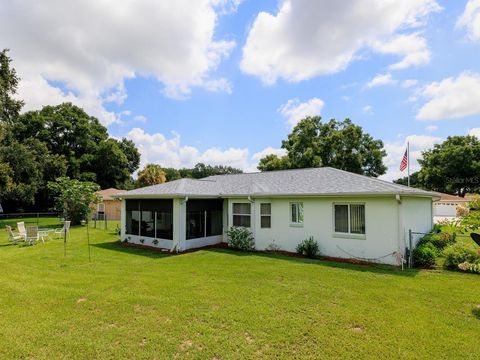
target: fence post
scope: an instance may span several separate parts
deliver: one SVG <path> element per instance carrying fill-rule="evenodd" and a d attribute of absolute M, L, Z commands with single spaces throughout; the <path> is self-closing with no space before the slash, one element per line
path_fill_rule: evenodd
<path fill-rule="evenodd" d="M 412 268 L 413 266 L 413 242 L 412 231 L 413 230 L 409 229 L 409 268 Z"/>

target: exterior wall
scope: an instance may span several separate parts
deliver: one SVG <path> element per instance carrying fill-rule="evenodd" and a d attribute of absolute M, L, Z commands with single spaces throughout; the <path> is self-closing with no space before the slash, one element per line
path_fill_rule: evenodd
<path fill-rule="evenodd" d="M 395 196 L 389 197 L 358 197 L 346 199 L 338 197 L 304 198 L 291 198 L 257 199 L 252 204 L 252 230 L 258 250 L 264 250 L 273 242 L 283 250 L 294 252 L 298 244 L 303 240 L 311 236 L 319 243 L 321 253 L 326 256 L 345 258 L 358 258 L 379 259 L 374 261 L 397 265 L 397 259 L 393 256 L 381 257 L 399 250 L 398 238 L 399 226 L 398 206 Z M 366 235 L 358 235 L 338 234 L 334 232 L 333 213 L 333 207 L 334 203 L 365 203 L 365 211 Z M 302 226 L 290 224 L 290 202 L 303 202 L 304 214 L 304 222 Z M 270 202 L 272 215 L 271 220 L 271 228 L 263 230 L 260 226 L 260 203 Z M 248 199 L 229 199 L 228 205 L 229 213 L 229 224 L 232 224 L 232 203 L 237 202 L 248 202 Z"/>
<path fill-rule="evenodd" d="M 412 232 L 421 232 L 425 233 L 430 232 L 433 226 L 432 200 L 431 198 L 409 197 L 402 197 L 403 228 L 402 235 L 403 245 L 408 248 L 408 231 L 412 229 Z M 414 234 L 413 236 L 414 242 L 415 246 L 417 242 L 423 235 L 419 234 Z"/>
<path fill-rule="evenodd" d="M 105 208 L 105 213 L 107 217 L 107 220 L 120 220 L 121 212 L 121 202 L 117 200 L 106 200 L 105 202 L 104 200 Z"/>

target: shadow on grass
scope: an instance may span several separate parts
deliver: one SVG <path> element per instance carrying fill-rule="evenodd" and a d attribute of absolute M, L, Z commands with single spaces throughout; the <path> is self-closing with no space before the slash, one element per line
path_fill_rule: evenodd
<path fill-rule="evenodd" d="M 476 306 L 473 310 L 472 308 L 472 313 L 476 318 L 480 320 L 480 307 L 478 304 L 477 307 Z"/>
<path fill-rule="evenodd" d="M 108 242 L 93 244 L 91 246 L 103 249 L 108 250 L 116 251 L 129 254 L 134 255 L 142 256 L 150 258 L 163 258 L 171 256 L 173 254 L 162 252 L 152 250 L 126 246 L 118 241 L 114 241 L 112 242 Z"/>
<path fill-rule="evenodd" d="M 377 264 L 355 264 L 330 260 L 312 259 L 290 256 L 279 254 L 272 254 L 261 252 L 244 252 L 227 249 L 208 249 L 204 251 L 207 251 L 219 253 L 224 253 L 230 255 L 244 257 L 263 257 L 282 260 L 297 263 L 301 263 L 314 265 L 333 268 L 350 270 L 380 274 L 408 277 L 414 277 L 419 273 L 419 269 L 406 269 L 403 271 L 399 268 L 394 266 Z"/>

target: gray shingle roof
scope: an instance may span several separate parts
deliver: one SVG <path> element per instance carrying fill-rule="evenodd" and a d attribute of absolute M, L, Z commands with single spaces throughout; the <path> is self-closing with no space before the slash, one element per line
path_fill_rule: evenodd
<path fill-rule="evenodd" d="M 298 169 L 266 172 L 211 176 L 203 179 L 182 179 L 162 184 L 137 189 L 120 194 L 121 197 L 129 198 L 142 197 L 223 197 L 246 196 L 287 196 L 292 195 L 297 196 L 302 195 L 306 196 L 333 195 L 367 195 L 394 194 L 437 197 L 434 193 L 404 186 L 373 178 L 328 167 L 318 168 Z"/>

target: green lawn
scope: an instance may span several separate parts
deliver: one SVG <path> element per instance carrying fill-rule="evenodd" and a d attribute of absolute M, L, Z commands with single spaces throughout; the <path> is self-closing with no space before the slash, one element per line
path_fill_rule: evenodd
<path fill-rule="evenodd" d="M 243 254 L 225 250 L 206 250 L 175 256 L 136 249 L 126 248 L 115 242 L 117 236 L 112 232 L 90 229 L 92 263 L 88 261 L 85 227 L 72 228 L 65 258 L 62 240 L 52 240 L 32 247 L 8 245 L 4 231 L 0 232 L 0 359 L 20 358 L 37 359 L 171 358 L 186 359 L 278 358 L 409 359 L 433 358 L 440 359 L 480 359 L 480 277 L 476 275 L 442 271 L 399 271 L 389 268 L 369 267 L 257 254 Z"/>

